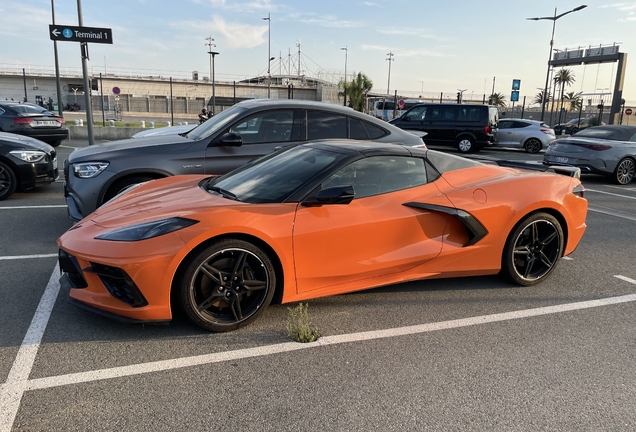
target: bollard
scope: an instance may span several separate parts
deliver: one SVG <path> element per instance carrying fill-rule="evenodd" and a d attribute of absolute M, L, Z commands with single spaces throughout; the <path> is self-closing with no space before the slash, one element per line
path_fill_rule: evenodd
<path fill-rule="evenodd" d="M 79 126 L 80 124 L 80 123 L 79 119 L 75 119 L 74 122 L 75 126 Z"/>
<path fill-rule="evenodd" d="M 171 123 L 172 122 L 168 121 L 166 126 L 169 127 L 171 127 Z"/>
<path fill-rule="evenodd" d="M 79 119 L 79 126 L 83 126 L 83 119 Z"/>
<path fill-rule="evenodd" d="M 114 120 L 109 120 L 109 126 L 111 127 L 115 127 L 115 123 Z"/>
<path fill-rule="evenodd" d="M 179 126 L 183 125 L 183 123 L 181 122 L 179 122 L 178 125 Z"/>
<path fill-rule="evenodd" d="M 143 121 L 140 121 L 140 126 L 141 128 L 145 128 L 145 121 L 141 120 Z"/>
<path fill-rule="evenodd" d="M 153 129 L 155 127 L 154 122 L 149 122 L 149 128 Z"/>
<path fill-rule="evenodd" d="M 188 122 L 187 121 L 182 124 L 187 125 L 188 125 Z"/>

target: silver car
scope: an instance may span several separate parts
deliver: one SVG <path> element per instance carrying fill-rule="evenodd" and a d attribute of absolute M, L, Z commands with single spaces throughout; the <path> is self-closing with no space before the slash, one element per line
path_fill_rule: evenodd
<path fill-rule="evenodd" d="M 636 170 L 636 126 L 607 125 L 590 128 L 580 131 L 576 135 L 566 138 L 560 138 L 550 143 L 544 155 L 543 164 L 548 165 L 562 165 L 579 167 L 583 173 L 589 173 L 602 174 L 610 177 L 614 183 L 623 185 L 627 184 L 633 180 Z"/>
<path fill-rule="evenodd" d="M 537 153 L 548 146 L 550 142 L 556 138 L 554 130 L 544 123 L 540 121 L 521 119 L 513 119 L 505 118 L 498 121 L 498 132 L 495 144 L 497 146 L 504 147 L 523 148 L 529 153 Z"/>

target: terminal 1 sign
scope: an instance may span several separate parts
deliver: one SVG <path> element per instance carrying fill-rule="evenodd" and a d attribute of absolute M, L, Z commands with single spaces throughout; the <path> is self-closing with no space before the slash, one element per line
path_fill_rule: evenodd
<path fill-rule="evenodd" d="M 50 39 L 54 41 L 60 41 L 83 42 L 109 44 L 113 44 L 112 33 L 112 29 L 108 28 L 101 28 L 59 25 L 49 25 Z"/>

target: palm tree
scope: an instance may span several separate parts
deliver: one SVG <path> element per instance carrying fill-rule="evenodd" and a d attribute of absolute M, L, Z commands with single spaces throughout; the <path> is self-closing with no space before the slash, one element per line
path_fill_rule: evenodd
<path fill-rule="evenodd" d="M 359 72 L 355 77 L 353 80 L 345 84 L 343 79 L 340 81 L 339 86 L 346 90 L 349 106 L 358 111 L 362 112 L 365 106 L 367 93 L 372 89 L 373 83 L 367 76 Z M 337 94 L 340 96 L 344 96 L 344 91 Z"/>
<path fill-rule="evenodd" d="M 543 91 L 539 91 L 535 96 L 532 102 L 533 103 L 541 105 L 543 102 L 544 96 L 544 91 L 542 90 Z M 547 102 L 551 99 L 549 93 L 545 96 L 547 97 L 546 102 Z"/>
<path fill-rule="evenodd" d="M 566 92 L 564 99 L 570 106 L 570 111 L 580 110 L 582 107 L 582 100 L 580 96 L 581 94 L 580 92 L 575 94 L 574 92 L 568 92 L 567 94 Z"/>
<path fill-rule="evenodd" d="M 574 74 L 571 69 L 562 68 L 555 73 L 554 79 L 555 85 L 561 84 L 560 94 L 561 104 L 561 108 L 562 108 L 565 95 L 564 94 L 564 89 L 566 85 L 569 87 L 575 82 L 575 78 Z M 559 113 L 559 119 L 560 117 L 560 111 Z"/>
<path fill-rule="evenodd" d="M 502 93 L 493 93 L 489 98 L 490 104 L 499 107 L 504 108 L 506 105 L 505 99 L 505 95 Z"/>

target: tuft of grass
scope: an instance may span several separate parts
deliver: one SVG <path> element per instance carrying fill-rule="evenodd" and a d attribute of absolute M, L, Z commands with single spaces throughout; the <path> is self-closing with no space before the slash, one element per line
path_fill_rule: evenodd
<path fill-rule="evenodd" d="M 288 336 L 293 340 L 297 342 L 304 343 L 313 342 L 317 340 L 320 336 L 319 330 L 312 325 L 309 319 L 308 312 L 308 304 L 304 304 L 301 302 L 294 308 L 288 308 L 289 314 L 289 319 L 287 325 Z"/>

